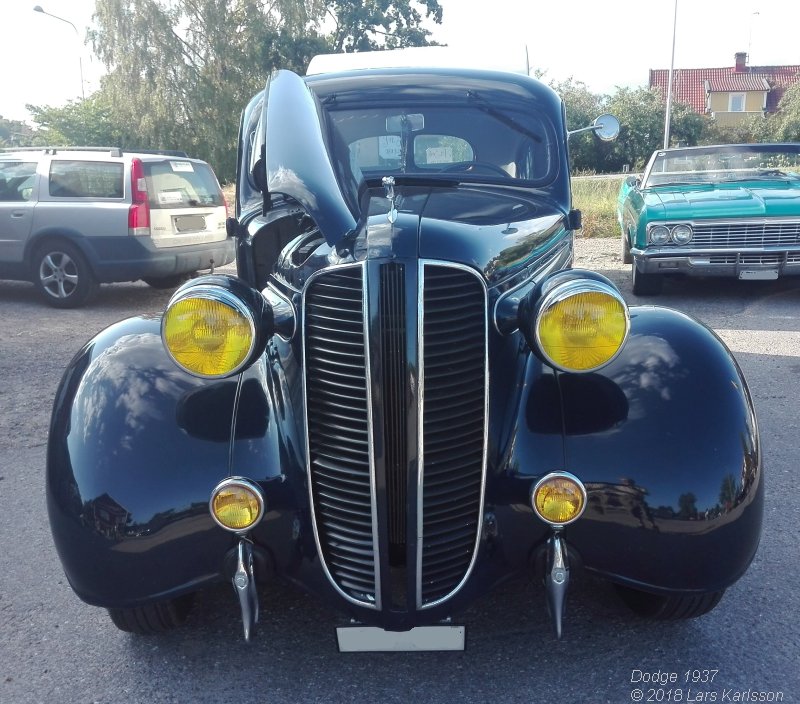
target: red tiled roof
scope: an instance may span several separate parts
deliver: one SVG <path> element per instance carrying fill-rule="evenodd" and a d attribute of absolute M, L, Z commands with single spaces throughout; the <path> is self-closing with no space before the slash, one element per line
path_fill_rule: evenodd
<path fill-rule="evenodd" d="M 736 72 L 733 67 L 719 68 L 675 69 L 673 75 L 673 101 L 689 104 L 697 113 L 706 113 L 706 80 L 712 91 L 733 91 L 766 90 L 761 79 L 766 81 L 769 91 L 767 95 L 767 112 L 774 112 L 786 89 L 800 81 L 800 65 L 789 65 L 785 66 L 747 66 L 744 72 Z M 649 74 L 649 87 L 660 89 L 666 98 L 669 75 L 669 69 L 650 69 Z"/>

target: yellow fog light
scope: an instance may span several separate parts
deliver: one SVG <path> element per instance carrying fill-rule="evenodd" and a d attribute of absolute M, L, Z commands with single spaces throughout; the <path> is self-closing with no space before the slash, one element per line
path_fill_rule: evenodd
<path fill-rule="evenodd" d="M 581 481 L 571 474 L 564 472 L 554 472 L 543 477 L 534 487 L 531 498 L 533 509 L 540 518 L 551 525 L 565 525 L 578 519 L 584 510 L 586 503 L 586 491 Z"/>
<path fill-rule="evenodd" d="M 234 532 L 243 532 L 253 527 L 261 520 L 265 508 L 263 496 L 259 487 L 251 481 L 241 478 L 231 478 L 222 482 L 213 490 L 209 506 L 212 517 L 221 527 Z"/>
<path fill-rule="evenodd" d="M 617 355 L 626 339 L 630 325 L 628 309 L 620 294 L 612 286 L 597 280 L 586 279 L 569 281 L 555 287 L 547 294 L 542 302 L 535 324 L 535 333 L 538 347 L 549 363 L 563 371 L 585 372 L 592 371 L 608 363 Z"/>
<path fill-rule="evenodd" d="M 190 288 L 178 293 L 169 304 L 162 321 L 162 339 L 169 354 L 178 365 L 190 373 L 201 377 L 218 378 L 232 375 L 243 367 L 253 351 L 256 339 L 255 324 L 252 313 L 238 298 L 222 287 L 209 285 Z"/>

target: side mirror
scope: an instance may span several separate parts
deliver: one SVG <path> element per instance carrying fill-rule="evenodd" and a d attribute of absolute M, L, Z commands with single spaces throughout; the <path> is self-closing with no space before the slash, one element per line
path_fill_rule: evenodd
<path fill-rule="evenodd" d="M 640 178 L 635 175 L 631 175 L 625 178 L 625 185 L 631 188 L 635 188 L 639 187 L 640 183 Z"/>
<path fill-rule="evenodd" d="M 603 114 L 596 118 L 590 126 L 574 130 L 568 131 L 568 137 L 574 134 L 590 131 L 594 132 L 602 141 L 612 141 L 618 136 L 620 128 L 620 124 L 617 118 L 609 114 Z"/>

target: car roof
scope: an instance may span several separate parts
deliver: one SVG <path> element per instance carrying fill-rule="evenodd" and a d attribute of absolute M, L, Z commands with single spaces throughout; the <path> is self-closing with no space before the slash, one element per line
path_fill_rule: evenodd
<path fill-rule="evenodd" d="M 169 150 L 157 151 L 129 151 L 114 147 L 79 147 L 49 146 L 47 147 L 32 147 L 4 149 L 0 154 L 0 160 L 15 160 L 43 156 L 48 156 L 53 159 L 79 159 L 88 161 L 97 160 L 119 159 L 126 160 L 137 158 L 143 161 L 162 161 L 166 159 L 177 159 L 199 163 L 207 163 L 202 160 L 190 157 L 185 152 Z"/>

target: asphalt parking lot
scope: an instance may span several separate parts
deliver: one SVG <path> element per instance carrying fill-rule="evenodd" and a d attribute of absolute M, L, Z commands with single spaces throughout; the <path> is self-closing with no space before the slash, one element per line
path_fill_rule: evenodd
<path fill-rule="evenodd" d="M 458 622 L 467 625 L 467 650 L 463 653 L 337 654 L 333 630 L 342 621 L 309 598 L 281 584 L 267 586 L 262 595 L 262 624 L 255 643 L 244 644 L 234 597 L 227 585 L 204 596 L 185 628 L 158 638 L 139 638 L 116 631 L 103 611 L 80 603 L 66 583 L 51 541 L 44 502 L 44 459 L 50 407 L 63 368 L 86 340 L 106 325 L 133 314 L 159 312 L 171 295 L 140 283 L 107 285 L 89 308 L 61 312 L 41 305 L 31 284 L 0 281 L 0 683 L 0 703 L 225 702 L 455 702 L 800 701 L 800 511 L 798 507 L 798 402 L 800 391 L 800 281 L 755 282 L 715 281 L 669 282 L 660 298 L 644 301 L 631 295 L 628 271 L 619 261 L 617 239 L 578 241 L 576 264 L 600 271 L 616 281 L 631 304 L 654 303 L 675 307 L 701 319 L 725 339 L 743 368 L 756 403 L 765 454 L 767 493 L 764 533 L 754 564 L 709 616 L 690 622 L 659 624 L 643 622 L 631 617 L 607 585 L 585 577 L 572 588 L 561 642 L 553 637 L 540 585 L 522 581 L 508 585 L 472 607 Z"/>

